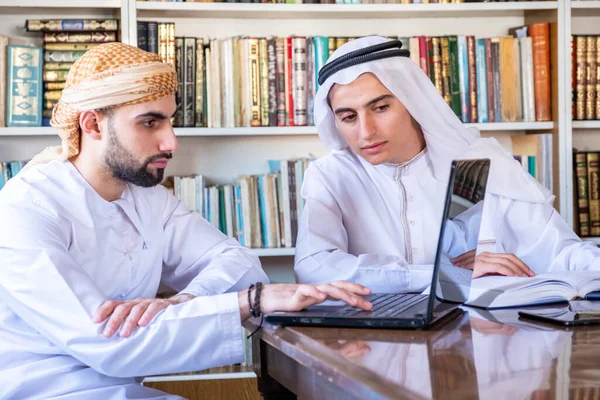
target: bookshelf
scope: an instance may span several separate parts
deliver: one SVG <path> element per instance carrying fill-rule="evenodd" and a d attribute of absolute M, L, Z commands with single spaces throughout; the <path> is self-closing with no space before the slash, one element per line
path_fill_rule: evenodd
<path fill-rule="evenodd" d="M 574 174 L 573 159 L 573 149 L 580 151 L 600 151 L 600 120 L 574 120 L 571 107 L 568 107 L 566 111 L 568 124 L 568 129 L 565 136 L 566 142 L 565 152 L 567 157 L 566 172 L 570 178 L 569 183 L 569 189 L 573 191 L 576 184 L 573 178 Z M 566 38 L 570 40 L 570 35 L 600 35 L 600 1 L 572 1 L 565 11 L 565 25 L 568 29 L 569 37 Z M 577 209 L 577 203 L 575 197 L 571 195 L 567 210 L 563 215 L 572 226 L 576 225 L 578 220 Z M 600 237 L 589 237 L 584 239 L 585 241 L 600 245 Z M 567 69 L 569 69 L 568 76 L 570 79 L 572 72 L 570 61 Z M 569 79 L 569 88 L 571 84 L 571 80 Z"/>

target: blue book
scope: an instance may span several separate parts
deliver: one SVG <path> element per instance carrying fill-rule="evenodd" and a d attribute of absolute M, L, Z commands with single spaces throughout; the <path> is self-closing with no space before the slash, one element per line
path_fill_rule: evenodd
<path fill-rule="evenodd" d="M 487 78 L 486 55 L 486 43 L 485 39 L 476 39 L 476 62 L 477 96 L 478 100 L 477 104 L 478 112 L 478 123 L 488 123 L 488 109 Z"/>
<path fill-rule="evenodd" d="M 324 66 L 328 59 L 329 55 L 329 38 L 324 36 L 317 36 L 313 38 L 314 52 L 315 73 L 313 78 L 315 81 L 315 88 L 318 89 L 318 73 L 320 69 Z"/>
<path fill-rule="evenodd" d="M 43 65 L 42 56 L 42 49 L 38 47 L 22 46 L 17 46 L 9 45 L 8 51 L 7 110 L 7 126 L 42 126 L 42 69 Z"/>
<path fill-rule="evenodd" d="M 266 248 L 268 247 L 268 225 L 266 211 L 266 198 L 265 194 L 266 190 L 265 183 L 265 175 L 257 176 L 258 184 L 258 195 L 260 216 L 262 228 L 262 235 L 263 247 Z"/>
<path fill-rule="evenodd" d="M 470 123 L 470 110 L 469 81 L 468 59 L 467 44 L 466 36 L 458 36 L 458 50 L 459 82 L 461 105 L 461 119 L 463 123 Z"/>

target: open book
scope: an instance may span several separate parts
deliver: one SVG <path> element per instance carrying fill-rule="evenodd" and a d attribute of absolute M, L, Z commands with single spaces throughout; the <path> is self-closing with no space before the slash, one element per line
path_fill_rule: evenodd
<path fill-rule="evenodd" d="M 560 302 L 565 302 L 579 298 L 584 299 L 589 294 L 596 291 L 600 291 L 600 273 L 596 271 L 578 271 L 574 272 L 544 273 L 530 278 L 493 276 L 486 276 L 472 280 L 468 300 L 464 303 L 471 306 L 491 309 L 532 305 L 548 304 Z"/>

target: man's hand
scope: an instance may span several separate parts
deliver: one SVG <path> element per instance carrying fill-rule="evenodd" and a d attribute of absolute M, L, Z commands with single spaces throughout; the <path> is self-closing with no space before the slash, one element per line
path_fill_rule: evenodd
<path fill-rule="evenodd" d="M 367 311 L 372 308 L 372 304 L 361 297 L 370 294 L 370 289 L 358 284 L 344 281 L 337 281 L 323 284 L 266 284 L 263 286 L 260 298 L 260 311 L 263 313 L 271 313 L 275 311 L 299 311 L 309 306 L 320 303 L 326 300 L 341 300 L 352 306 L 360 308 Z M 239 293 L 239 301 L 242 321 L 250 316 L 249 308 L 247 302 L 247 291 L 243 291 Z M 251 298 L 254 306 L 254 289 Z"/>
<path fill-rule="evenodd" d="M 506 276 L 533 277 L 535 274 L 529 267 L 513 254 L 484 252 L 476 256 L 474 249 L 451 260 L 453 264 L 460 267 L 473 270 L 473 278 L 477 278 L 489 274 L 498 274 Z"/>
<path fill-rule="evenodd" d="M 98 310 L 93 320 L 96 323 L 100 323 L 109 318 L 102 334 L 108 338 L 113 336 L 121 324 L 126 321 L 120 331 L 120 337 L 129 337 L 134 329 L 138 326 L 146 326 L 154 317 L 157 313 L 170 305 L 178 304 L 195 297 L 188 294 L 181 294 L 168 299 L 150 298 L 140 298 L 132 300 L 120 301 L 111 300 L 104 302 Z"/>

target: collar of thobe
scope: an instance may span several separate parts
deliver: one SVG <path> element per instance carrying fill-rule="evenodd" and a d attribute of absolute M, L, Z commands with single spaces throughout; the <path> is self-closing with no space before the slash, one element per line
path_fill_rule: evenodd
<path fill-rule="evenodd" d="M 377 171 L 389 177 L 394 180 L 396 180 L 403 176 L 406 176 L 410 174 L 417 174 L 425 168 L 429 168 L 427 158 L 427 146 L 409 160 L 399 163 L 386 163 L 373 166 Z"/>

